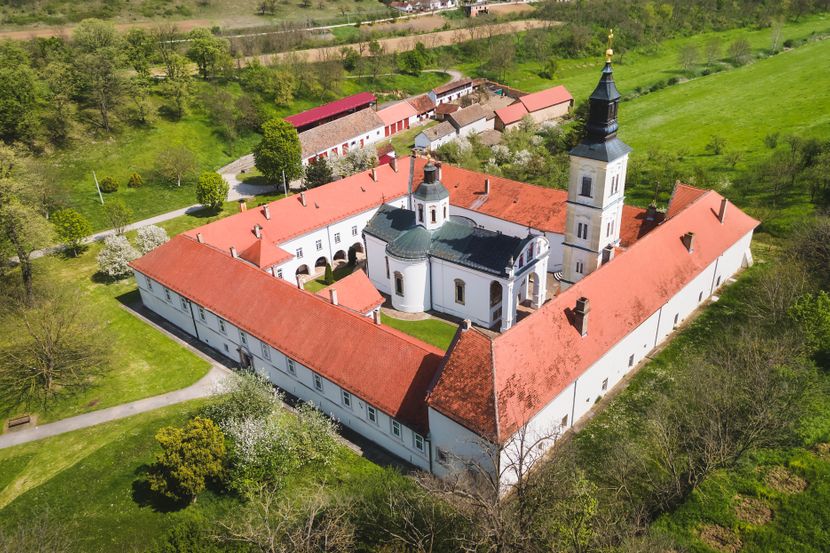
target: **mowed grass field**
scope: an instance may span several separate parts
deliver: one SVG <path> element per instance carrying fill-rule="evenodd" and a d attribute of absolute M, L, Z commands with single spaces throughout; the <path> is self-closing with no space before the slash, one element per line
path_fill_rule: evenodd
<path fill-rule="evenodd" d="M 170 528 L 185 520 L 201 517 L 214 521 L 239 508 L 239 500 L 221 491 L 210 490 L 200 495 L 197 502 L 181 510 L 169 511 L 154 505 L 141 483 L 142 476 L 153 461 L 157 447 L 154 436 L 161 426 L 182 424 L 208 400 L 202 400 L 173 406 L 27 444 L 0 450 L 0 527 L 12 529 L 18 524 L 30 524 L 34 517 L 47 516 L 50 525 L 59 529 L 71 544 L 70 551 L 81 553 L 145 551 Z M 338 487 L 355 486 L 368 475 L 380 472 L 381 468 L 358 456 L 343 445 L 326 467 L 291 475 L 289 487 L 282 492 L 288 496 L 310 486 L 335 483 Z"/>

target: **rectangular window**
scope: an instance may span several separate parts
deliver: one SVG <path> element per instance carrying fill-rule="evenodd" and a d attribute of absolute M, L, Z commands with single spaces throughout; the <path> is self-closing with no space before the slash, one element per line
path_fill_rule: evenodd
<path fill-rule="evenodd" d="M 394 276 L 395 284 L 395 291 L 396 295 L 401 296 L 405 295 L 404 294 L 403 281 L 401 273 L 396 272 Z"/>
<path fill-rule="evenodd" d="M 339 232 L 334 234 L 334 240 L 335 244 L 339 244 L 341 240 L 341 236 Z"/>
<path fill-rule="evenodd" d="M 271 359 L 270 348 L 266 343 L 262 342 L 260 342 L 262 355 L 265 359 L 269 360 Z"/>
<path fill-rule="evenodd" d="M 613 228 L 613 221 L 609 221 L 607 225 L 607 232 L 606 236 L 609 237 L 611 236 Z"/>
<path fill-rule="evenodd" d="M 172 300 L 171 293 L 170 295 L 170 290 L 166 288 L 164 288 L 164 292 L 166 300 L 166 301 L 171 302 Z"/>
<path fill-rule="evenodd" d="M 581 274 L 583 274 L 584 270 L 584 265 L 582 261 L 577 261 L 576 264 L 576 273 Z"/>
<path fill-rule="evenodd" d="M 318 251 L 322 250 L 322 240 L 316 240 L 315 245 L 317 251 Z"/>
<path fill-rule="evenodd" d="M 186 299 L 185 298 L 180 296 L 180 302 L 182 310 L 188 310 L 188 303 Z"/>
<path fill-rule="evenodd" d="M 420 435 L 414 432 L 413 436 L 414 444 L 415 448 L 419 451 L 424 452 L 425 448 L 424 438 Z"/>
<path fill-rule="evenodd" d="M 455 302 L 463 305 L 465 302 L 465 285 L 463 281 L 457 280 L 455 282 Z"/>
<path fill-rule="evenodd" d="M 679 314 L 677 314 L 674 316 L 674 320 L 673 322 L 674 326 L 677 326 L 679 319 Z"/>
<path fill-rule="evenodd" d="M 153 286 L 152 281 L 149 277 L 145 277 L 146 284 L 148 289 L 152 291 L 153 290 Z"/>
<path fill-rule="evenodd" d="M 303 249 L 301 248 L 297 248 L 295 253 L 297 258 L 303 258 Z"/>
<path fill-rule="evenodd" d="M 206 317 L 205 310 L 201 307 L 199 307 L 199 316 L 202 322 L 206 321 Z"/>
<path fill-rule="evenodd" d="M 592 179 L 590 176 L 583 176 L 582 178 L 580 195 L 586 197 L 591 197 Z"/>
<path fill-rule="evenodd" d="M 283 270 L 281 269 L 277 269 L 276 274 L 277 277 L 279 278 L 283 278 Z"/>
<path fill-rule="evenodd" d="M 245 332 L 240 330 L 240 339 L 242 344 L 247 346 L 247 336 Z"/>
<path fill-rule="evenodd" d="M 219 326 L 220 330 L 222 333 L 226 333 L 226 325 L 224 320 L 220 318 L 219 321 Z"/>
<path fill-rule="evenodd" d="M 287 361 L 287 369 L 289 374 L 293 376 L 296 376 L 296 368 L 295 363 L 293 359 L 288 358 Z"/>
<path fill-rule="evenodd" d="M 568 425 L 568 415 L 565 415 L 562 419 L 560 425 L 562 427 L 567 427 Z"/>
<path fill-rule="evenodd" d="M 385 264 L 386 274 L 386 278 L 389 278 L 390 276 L 390 272 L 389 261 L 388 257 L 385 257 Z"/>
<path fill-rule="evenodd" d="M 628 365 L 629 367 L 633 367 L 635 359 L 635 355 L 633 354 L 631 354 L 628 361 Z"/>
<path fill-rule="evenodd" d="M 603 380 L 602 385 L 602 391 L 606 391 L 608 387 L 608 378 L 607 378 Z"/>
<path fill-rule="evenodd" d="M 343 389 L 341 396 L 341 400 L 343 405 L 351 410 L 352 406 L 352 397 L 350 393 L 344 390 Z"/>
<path fill-rule="evenodd" d="M 367 414 L 368 420 L 376 424 L 378 424 L 378 417 L 376 408 L 370 405 L 367 405 Z"/>
<path fill-rule="evenodd" d="M 392 420 L 391 426 L 392 432 L 392 434 L 396 437 L 400 439 L 402 436 L 402 429 L 401 425 L 398 421 Z"/>
<path fill-rule="evenodd" d="M 223 344 L 225 352 L 229 352 L 229 348 L 227 344 L 228 343 L 225 343 Z"/>
<path fill-rule="evenodd" d="M 358 227 L 355 225 L 351 227 L 352 236 L 357 236 L 358 234 Z"/>
<path fill-rule="evenodd" d="M 315 373 L 313 375 L 313 381 L 315 389 L 322 392 L 323 390 L 323 381 L 321 376 Z"/>
<path fill-rule="evenodd" d="M 703 298 L 703 293 L 702 291 L 699 293 L 698 302 L 701 302 Z"/>
<path fill-rule="evenodd" d="M 588 236 L 588 225 L 587 223 L 583 223 L 579 222 L 577 228 L 577 232 L 578 238 L 587 240 Z"/>
<path fill-rule="evenodd" d="M 440 448 L 436 448 L 436 450 L 437 460 L 441 463 L 446 463 L 448 459 L 448 455 L 447 453 L 444 449 Z"/>

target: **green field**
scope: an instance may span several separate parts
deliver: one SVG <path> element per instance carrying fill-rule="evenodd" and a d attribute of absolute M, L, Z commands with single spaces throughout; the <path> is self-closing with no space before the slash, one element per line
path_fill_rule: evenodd
<path fill-rule="evenodd" d="M 0 451 L 0 527 L 13 528 L 15 524 L 31 522 L 32 518 L 46 512 L 52 524 L 58 525 L 71 544 L 71 550 L 80 553 L 119 551 L 144 551 L 169 528 L 185 520 L 201 516 L 213 521 L 233 511 L 240 504 L 236 498 L 220 492 L 208 491 L 200 495 L 196 503 L 176 512 L 156 508 L 141 484 L 141 476 L 152 461 L 157 447 L 153 436 L 161 426 L 182 423 L 196 412 L 203 401 L 182 404 Z M 319 482 L 335 482 L 342 487 L 379 472 L 380 468 L 342 446 L 330 464 L 323 469 L 292 475 L 290 488 L 285 493 L 297 493 L 300 488 Z"/>
<path fill-rule="evenodd" d="M 453 325 L 438 319 L 430 319 L 414 321 L 408 321 L 382 315 L 382 323 L 435 346 L 443 350 L 447 349 L 456 332 L 457 328 Z"/>

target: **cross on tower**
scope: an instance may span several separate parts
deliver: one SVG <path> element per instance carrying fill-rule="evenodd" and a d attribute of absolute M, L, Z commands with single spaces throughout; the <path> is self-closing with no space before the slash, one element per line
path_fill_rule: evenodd
<path fill-rule="evenodd" d="M 613 29 L 609 29 L 609 33 L 608 37 L 606 53 L 606 61 L 610 63 L 612 61 L 613 51 L 612 47 L 614 35 L 613 33 Z"/>

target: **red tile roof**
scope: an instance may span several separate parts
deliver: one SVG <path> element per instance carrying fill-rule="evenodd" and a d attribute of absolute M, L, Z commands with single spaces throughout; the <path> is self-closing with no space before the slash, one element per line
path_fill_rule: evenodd
<path fill-rule="evenodd" d="M 369 318 L 333 305 L 310 293 L 223 254 L 210 246 L 180 235 L 130 264 L 133 268 L 225 319 L 420 432 L 427 430 L 425 394 L 442 360 L 442 351 L 388 327 L 374 324 Z"/>
<path fill-rule="evenodd" d="M 319 296 L 330 302 L 330 290 L 337 291 L 339 304 L 359 313 L 364 314 L 382 305 L 384 299 L 376 289 L 363 270 L 357 270 L 333 284 L 317 292 Z"/>
<path fill-rule="evenodd" d="M 451 103 L 444 103 L 439 105 L 435 109 L 436 115 L 447 115 L 454 112 L 458 111 L 461 107 L 457 104 Z"/>
<path fill-rule="evenodd" d="M 519 97 L 519 101 L 524 105 L 528 112 L 532 112 L 544 109 L 556 105 L 567 102 L 572 102 L 573 98 L 568 89 L 561 85 L 551 88 Z"/>
<path fill-rule="evenodd" d="M 407 102 L 416 110 L 419 115 L 423 114 L 435 109 L 435 105 L 431 98 L 426 94 L 407 100 Z"/>
<path fill-rule="evenodd" d="M 686 284 L 725 251 L 757 226 L 758 222 L 733 206 L 723 225 L 716 217 L 722 197 L 714 191 L 709 191 L 615 258 L 497 337 L 492 339 L 475 330 L 465 331 L 451 349 L 445 367 L 429 397 L 430 405 L 470 429 L 497 430 L 496 440 L 504 441 L 542 409 L 613 346 L 659 309 Z M 583 338 L 570 322 L 569 313 L 582 295 L 590 300 L 591 313 L 587 338 Z M 475 363 L 483 362 L 481 338 L 490 339 L 493 352 L 488 369 L 477 369 L 475 377 L 484 381 L 474 382 L 464 376 L 471 362 L 463 358 L 470 355 Z M 470 402 L 485 403 L 492 393 L 497 397 L 495 421 L 487 418 L 492 411 L 475 411 L 469 408 Z M 688 231 L 695 232 L 695 250 L 689 254 L 679 238 Z M 474 399 L 464 395 L 467 388 L 477 390 L 482 397 Z"/>
<path fill-rule="evenodd" d="M 298 128 L 365 106 L 376 101 L 375 95 L 368 92 L 362 92 L 308 110 L 285 118 L 285 120 Z"/>
<path fill-rule="evenodd" d="M 690 204 L 706 193 L 706 190 L 683 184 L 678 181 L 675 185 L 666 214 L 666 219 L 670 218 L 684 210 Z"/>
<path fill-rule="evenodd" d="M 385 126 L 391 125 L 403 120 L 407 120 L 418 115 L 417 111 L 406 101 L 402 101 L 393 105 L 377 111 L 377 114 L 383 122 Z"/>
<path fill-rule="evenodd" d="M 260 268 L 266 268 L 289 260 L 294 256 L 281 248 L 276 243 L 269 239 L 266 233 L 262 230 L 261 235 L 262 239 L 257 239 L 249 246 L 245 249 L 239 252 L 239 256 Z"/>
<path fill-rule="evenodd" d="M 495 111 L 496 116 L 501 120 L 504 125 L 508 125 L 521 120 L 528 112 L 524 105 L 520 101 L 504 108 L 499 109 Z"/>
<path fill-rule="evenodd" d="M 455 81 L 434 88 L 432 92 L 438 96 L 441 96 L 445 94 L 471 85 L 473 79 L 467 78 Z"/>

